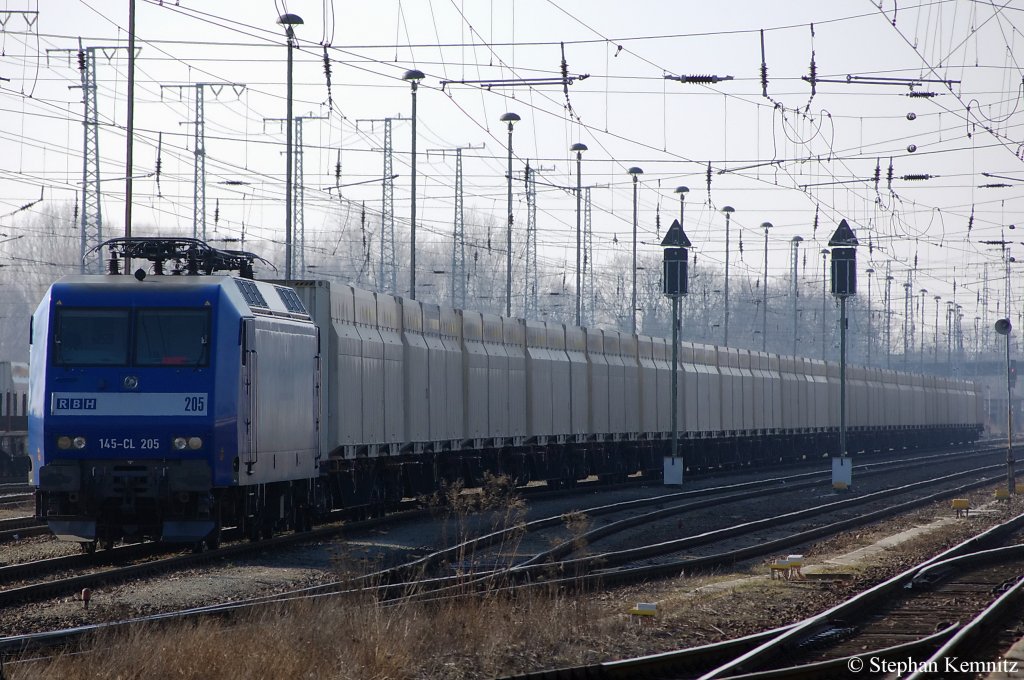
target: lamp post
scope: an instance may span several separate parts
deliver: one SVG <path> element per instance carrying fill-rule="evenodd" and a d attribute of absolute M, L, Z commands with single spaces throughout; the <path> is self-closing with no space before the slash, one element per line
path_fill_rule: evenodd
<path fill-rule="evenodd" d="M 576 186 L 576 316 L 575 323 L 577 327 L 582 326 L 581 317 L 582 277 L 581 254 L 582 241 L 581 222 L 581 199 L 582 195 L 581 176 L 581 165 L 582 153 L 589 149 L 584 143 L 574 143 L 569 150 L 576 152 L 577 181 Z"/>
<path fill-rule="evenodd" d="M 844 490 L 852 487 L 852 462 L 847 455 L 846 428 L 846 336 L 847 330 L 846 301 L 848 297 L 856 294 L 856 249 L 858 241 L 847 221 L 842 219 L 827 245 L 832 247 L 831 293 L 840 300 L 840 412 L 839 445 L 840 456 L 833 459 L 833 489 Z"/>
<path fill-rule="evenodd" d="M 886 279 L 885 301 L 886 305 L 885 328 L 886 350 L 886 368 L 891 370 L 891 291 L 892 283 L 896 278 L 887 274 Z M 887 272 L 889 270 L 887 263 Z"/>
<path fill-rule="evenodd" d="M 798 299 L 799 295 L 798 282 L 798 251 L 799 245 L 803 240 L 802 236 L 797 235 L 791 238 L 792 254 L 792 294 L 793 346 L 792 353 L 795 358 L 797 351 L 798 329 L 797 317 L 798 319 Z"/>
<path fill-rule="evenodd" d="M 1013 435 L 1012 422 L 1012 391 L 1010 369 L 1010 334 L 1012 327 L 1009 317 L 995 321 L 995 331 L 1005 337 L 1007 412 L 1007 452 L 1006 456 L 1007 474 L 1007 490 L 1010 495 L 1015 495 L 1015 464 L 1012 446 Z"/>
<path fill-rule="evenodd" d="M 866 271 L 868 275 L 868 301 L 867 305 L 868 315 L 868 321 L 867 326 L 868 330 L 867 347 L 867 359 L 866 363 L 869 368 L 871 366 L 872 346 L 873 342 L 872 321 L 872 277 L 875 270 L 869 267 Z"/>
<path fill-rule="evenodd" d="M 631 306 L 631 330 L 634 335 L 637 331 L 637 320 L 636 316 L 637 298 L 637 242 L 638 220 L 638 178 L 644 171 L 640 168 L 635 166 L 629 168 L 628 171 L 632 178 L 633 188 L 633 224 L 632 247 L 632 283 Z"/>
<path fill-rule="evenodd" d="M 826 290 L 828 277 L 826 273 L 827 265 L 827 260 L 829 253 L 829 249 L 823 249 L 819 252 L 822 256 L 823 266 L 822 308 L 821 313 L 821 359 L 826 361 L 826 322 L 825 320 L 827 307 L 826 306 Z"/>
<path fill-rule="evenodd" d="M 920 367 L 923 374 L 924 369 L 924 356 L 925 334 L 925 297 L 928 292 L 927 289 L 923 288 L 919 290 L 920 298 L 921 320 L 921 324 L 920 341 L 919 345 L 920 349 Z"/>
<path fill-rule="evenodd" d="M 508 155 L 507 176 L 507 238 L 506 245 L 507 249 L 506 264 L 506 316 L 511 318 L 512 244 L 513 210 L 512 205 L 512 136 L 514 123 L 522 119 L 514 112 L 507 112 L 501 116 L 500 121 L 507 122 L 508 141 L 507 146 Z"/>
<path fill-rule="evenodd" d="M 908 282 L 903 284 L 905 292 L 904 301 L 904 321 L 903 325 L 904 329 L 903 336 L 903 370 L 908 372 L 908 359 L 910 343 L 910 333 L 912 330 L 911 306 L 910 301 L 912 294 L 912 284 Z"/>
<path fill-rule="evenodd" d="M 297 14 L 286 13 L 278 17 L 277 23 L 285 27 L 287 42 L 287 79 L 286 102 L 286 175 L 285 208 L 286 215 L 285 226 L 285 279 L 290 280 L 292 276 L 293 245 L 292 224 L 292 166 L 293 158 L 292 154 L 293 134 L 293 49 L 296 43 L 296 39 L 293 27 L 305 23 Z"/>
<path fill-rule="evenodd" d="M 671 456 L 664 459 L 663 470 L 663 480 L 665 485 L 682 485 L 683 463 L 678 457 L 678 382 L 677 378 L 678 360 L 679 298 L 686 295 L 688 291 L 688 280 L 687 273 L 688 255 L 687 248 L 692 245 L 683 230 L 681 221 L 673 221 L 661 244 L 663 248 L 663 294 L 672 299 L 672 361 L 671 384 Z M 688 187 L 680 187 L 676 190 L 682 198 L 688 191 Z"/>
<path fill-rule="evenodd" d="M 762 303 L 761 307 L 762 315 L 762 352 L 767 352 L 767 295 L 768 251 L 768 232 L 773 226 L 771 223 L 766 221 L 760 225 L 764 230 L 765 239 L 764 240 L 764 267 L 762 291 Z"/>
<path fill-rule="evenodd" d="M 725 233 L 726 237 L 725 248 L 724 299 L 723 346 L 728 346 L 730 306 L 729 303 L 729 281 L 730 245 L 730 229 L 731 215 L 734 211 L 733 207 L 727 205 L 720 210 L 725 216 Z"/>
<path fill-rule="evenodd" d="M 941 299 L 940 295 L 934 295 L 935 307 L 935 327 L 933 341 L 933 361 L 938 368 L 938 358 L 939 326 L 939 304 Z"/>
<path fill-rule="evenodd" d="M 416 229 L 417 207 L 417 174 L 416 170 L 417 154 L 416 146 L 417 140 L 417 91 L 419 82 L 426 76 L 422 71 L 414 69 L 405 72 L 403 79 L 411 83 L 411 125 L 412 129 L 411 138 L 411 206 L 410 229 L 410 296 L 411 300 L 416 300 Z"/>

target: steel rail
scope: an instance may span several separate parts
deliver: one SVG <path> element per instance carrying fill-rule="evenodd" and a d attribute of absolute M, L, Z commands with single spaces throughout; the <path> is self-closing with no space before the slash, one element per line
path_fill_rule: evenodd
<path fill-rule="evenodd" d="M 787 630 L 772 639 L 701 676 L 701 680 L 709 680 L 753 672 L 784 652 L 789 646 L 828 626 L 828 622 L 835 619 L 850 619 L 879 600 L 888 597 L 906 584 L 922 569 L 934 563 L 941 562 L 957 556 L 977 551 L 992 542 L 996 542 L 1024 526 L 1024 513 L 997 525 L 890 578 L 819 614 L 809 618 Z"/>

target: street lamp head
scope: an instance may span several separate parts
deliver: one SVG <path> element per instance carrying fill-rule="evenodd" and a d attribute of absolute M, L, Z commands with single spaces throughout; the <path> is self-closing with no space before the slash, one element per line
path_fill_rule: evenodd
<path fill-rule="evenodd" d="M 767 222 L 764 222 L 760 225 L 766 232 L 774 226 L 772 223 L 765 221 Z"/>
<path fill-rule="evenodd" d="M 689 192 L 689 188 L 685 186 L 679 186 L 675 188 L 674 193 L 680 194 L 681 198 L 685 198 L 685 194 Z"/>
<path fill-rule="evenodd" d="M 721 209 L 721 212 L 727 215 L 727 217 L 732 213 L 734 212 L 734 208 L 730 206 L 727 205 Z"/>
<path fill-rule="evenodd" d="M 588 147 L 584 144 L 579 142 L 574 144 L 570 147 L 570 151 L 577 152 L 577 154 L 581 154 L 583 152 L 588 150 Z"/>
<path fill-rule="evenodd" d="M 636 166 L 634 166 L 629 168 L 627 172 L 633 177 L 633 181 L 636 182 L 638 179 L 638 175 L 643 174 L 643 170 Z"/>
<path fill-rule="evenodd" d="M 792 236 L 791 242 L 795 243 L 799 243 L 803 241 L 804 240 L 801 236 L 797 235 L 793 237 Z"/>
<path fill-rule="evenodd" d="M 935 294 L 934 299 L 937 303 L 940 299 L 941 301 L 941 297 L 940 295 L 936 295 Z"/>
<path fill-rule="evenodd" d="M 285 26 L 287 37 L 294 38 L 294 33 L 293 26 L 298 25 L 303 25 L 304 23 L 303 19 L 296 14 L 290 13 L 285 13 L 287 14 L 280 15 L 277 21 L 279 25 Z"/>
<path fill-rule="evenodd" d="M 867 268 L 865 272 L 870 275 L 876 272 L 875 271 L 873 268 Z"/>
<path fill-rule="evenodd" d="M 415 69 L 407 70 L 402 77 L 405 81 L 412 81 L 414 84 L 425 77 L 425 75 L 422 71 Z"/>
<path fill-rule="evenodd" d="M 822 249 L 820 252 L 824 258 L 826 256 L 831 252 L 828 249 Z"/>
<path fill-rule="evenodd" d="M 1003 318 L 1005 319 L 1000 319 L 995 322 L 995 329 L 997 333 L 1004 336 L 1009 334 L 1012 329 L 1011 321 L 1007 318 Z"/>
<path fill-rule="evenodd" d="M 505 112 L 500 118 L 500 122 L 508 122 L 510 126 L 514 123 L 520 121 L 521 119 L 519 115 L 513 112 Z"/>

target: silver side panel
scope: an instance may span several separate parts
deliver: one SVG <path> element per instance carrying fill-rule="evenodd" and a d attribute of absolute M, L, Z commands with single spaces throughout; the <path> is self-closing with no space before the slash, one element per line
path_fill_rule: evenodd
<path fill-rule="evenodd" d="M 705 412 L 704 419 L 706 421 L 707 401 L 700 398 L 701 373 L 694 361 L 694 346 L 690 343 L 681 343 L 679 350 L 678 381 L 679 399 L 677 405 L 678 426 L 681 431 L 699 432 L 706 429 L 702 420 L 702 411 Z"/>
<path fill-rule="evenodd" d="M 588 366 L 586 354 L 586 345 L 587 341 L 584 329 L 572 326 L 566 326 L 566 353 L 570 366 L 571 424 L 570 433 L 576 435 L 584 435 L 588 433 L 588 420 L 590 409 L 589 399 Z"/>
<path fill-rule="evenodd" d="M 740 392 L 743 412 L 741 424 L 739 429 L 750 430 L 758 427 L 759 418 L 755 410 L 754 394 L 760 388 L 751 368 L 750 350 L 737 350 L 734 355 L 738 361 L 735 369 L 739 375 Z"/>
<path fill-rule="evenodd" d="M 425 303 L 422 305 L 423 313 L 424 337 L 427 349 L 428 374 L 427 379 L 427 394 L 429 439 L 434 442 L 455 439 L 448 431 L 447 413 L 450 399 L 447 390 L 446 368 L 447 364 L 447 352 L 441 334 L 440 309 L 437 305 Z"/>
<path fill-rule="evenodd" d="M 403 348 L 401 334 L 401 310 L 397 298 L 381 293 L 375 293 L 378 319 L 378 328 L 383 346 L 384 410 L 384 437 L 381 441 L 387 444 L 400 444 L 406 441 L 404 435 L 405 417 L 404 410 L 404 385 Z"/>
<path fill-rule="evenodd" d="M 607 329 L 604 333 L 604 345 L 605 357 L 608 363 L 609 385 L 609 431 L 613 434 L 622 434 L 626 432 L 626 386 L 625 367 L 620 351 L 621 334 L 617 331 Z"/>
<path fill-rule="evenodd" d="M 482 342 L 482 321 L 480 313 L 469 311 L 459 311 L 462 317 L 463 336 L 462 340 L 463 358 L 463 396 L 465 431 L 465 438 L 470 439 L 484 438 L 488 436 L 488 358 Z"/>
<path fill-rule="evenodd" d="M 637 336 L 638 349 L 639 377 L 640 407 L 640 432 L 651 433 L 659 431 L 658 420 L 658 401 L 657 368 L 653 355 L 653 339 L 648 336 Z"/>
<path fill-rule="evenodd" d="M 527 422 L 529 435 L 546 436 L 553 434 L 552 400 L 552 360 L 547 346 L 547 335 L 544 322 L 528 320 L 526 326 L 527 403 L 529 416 Z"/>
<path fill-rule="evenodd" d="M 487 358 L 488 420 L 489 436 L 503 438 L 511 436 L 509 417 L 509 362 L 503 339 L 502 318 L 496 315 L 482 314 L 484 347 Z"/>
<path fill-rule="evenodd" d="M 657 406 L 656 427 L 659 432 L 669 432 L 671 428 L 671 341 L 660 338 L 653 338 L 653 349 L 656 377 L 656 400 Z"/>
<path fill-rule="evenodd" d="M 445 425 L 445 440 L 460 440 L 465 437 L 463 387 L 462 319 L 454 309 L 442 307 L 440 313 L 441 338 L 445 354 L 445 362 L 444 366 L 446 402 L 442 405 Z"/>
<path fill-rule="evenodd" d="M 377 328 L 377 309 L 373 293 L 356 289 L 354 293 L 356 316 L 356 326 L 360 341 L 362 404 L 362 438 L 361 445 L 375 445 L 385 440 L 384 404 L 384 346 Z M 376 455 L 376 449 L 370 451 L 370 455 Z"/>
<path fill-rule="evenodd" d="M 586 334 L 587 350 L 589 397 L 588 428 L 590 433 L 595 436 L 602 437 L 610 432 L 609 425 L 609 373 L 608 364 L 603 350 L 604 340 L 602 331 L 597 329 L 584 329 Z"/>
<path fill-rule="evenodd" d="M 640 367 L 637 352 L 637 336 L 623 332 L 620 336 L 620 351 L 624 367 L 626 420 L 624 424 L 626 433 L 638 433 L 643 430 L 640 415 L 641 398 L 640 389 Z"/>
<path fill-rule="evenodd" d="M 739 389 L 739 376 L 735 373 L 730 361 L 730 348 L 717 346 L 715 356 L 715 363 L 720 374 L 721 390 L 720 396 L 721 412 L 721 428 L 727 430 L 735 430 L 739 428 L 742 417 L 742 404 L 741 397 L 738 393 Z"/>
<path fill-rule="evenodd" d="M 423 309 L 421 303 L 415 300 L 398 298 L 401 309 L 402 327 L 401 337 L 402 347 L 404 422 L 401 440 L 407 443 L 423 443 L 431 440 L 430 414 L 431 393 L 429 388 L 430 366 L 427 340 L 423 332 Z"/>
<path fill-rule="evenodd" d="M 508 379 L 509 390 L 508 395 L 509 431 L 513 437 L 522 438 L 527 435 L 526 374 L 526 360 L 525 339 L 526 335 L 525 322 L 521 319 L 511 319 L 502 317 L 503 340 L 508 359 L 509 370 Z"/>
<path fill-rule="evenodd" d="M 575 396 L 580 400 L 585 399 L 585 395 L 576 395 L 572 393 L 571 364 L 565 350 L 565 328 L 563 324 L 552 322 L 545 322 L 548 354 L 550 362 L 551 384 L 552 428 L 551 433 L 557 435 L 566 435 L 572 433 L 572 401 Z"/>
<path fill-rule="evenodd" d="M 355 325 L 355 305 L 353 289 L 349 286 L 325 281 L 296 282 L 295 290 L 321 331 L 321 373 L 322 377 L 321 410 L 321 453 L 326 456 L 340 447 L 353 446 L 364 441 L 363 434 L 362 341 Z"/>

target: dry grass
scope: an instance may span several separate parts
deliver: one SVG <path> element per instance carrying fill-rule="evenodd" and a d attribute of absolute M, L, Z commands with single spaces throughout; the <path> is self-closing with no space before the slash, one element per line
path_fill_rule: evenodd
<path fill-rule="evenodd" d="M 276 678 L 469 678 L 498 676 L 516 671 L 575 663 L 609 644 L 627 623 L 596 616 L 586 598 L 551 596 L 537 593 L 517 596 L 514 600 L 496 596 L 435 604 L 408 604 L 388 606 L 373 602 L 334 599 L 313 604 L 302 603 L 234 621 L 208 620 L 186 625 L 140 628 L 117 634 L 101 635 L 86 643 L 90 654 L 65 653 L 49 661 L 8 665 L 11 680 L 43 678 L 81 679 L 178 678 L 183 679 Z"/>
<path fill-rule="evenodd" d="M 598 652 L 616 644 L 629 624 L 621 618 L 607 617 L 589 597 L 534 591 L 528 593 L 469 595 L 460 599 L 426 603 L 383 603 L 366 596 L 340 596 L 313 602 L 301 602 L 228 620 L 206 620 L 183 625 L 136 627 L 124 632 L 100 635 L 83 643 L 84 654 L 69 652 L 44 661 L 14 664 L 7 669 L 12 680 L 47 678 L 127 680 L 137 678 L 215 679 L 220 678 L 327 678 L 337 679 L 470 678 L 499 676 L 521 671 L 602 660 Z M 487 477 L 480 493 L 466 494 L 459 484 L 443 491 L 436 510 L 452 527 L 454 543 L 461 543 L 483 532 L 514 528 L 489 555 L 516 554 L 526 506 L 505 477 Z M 465 577 L 468 593 L 480 555 L 467 546 L 446 569 Z M 335 570 L 343 580 L 379 568 L 342 553 L 333 558 Z M 576 517 L 579 528 L 587 525 Z"/>

